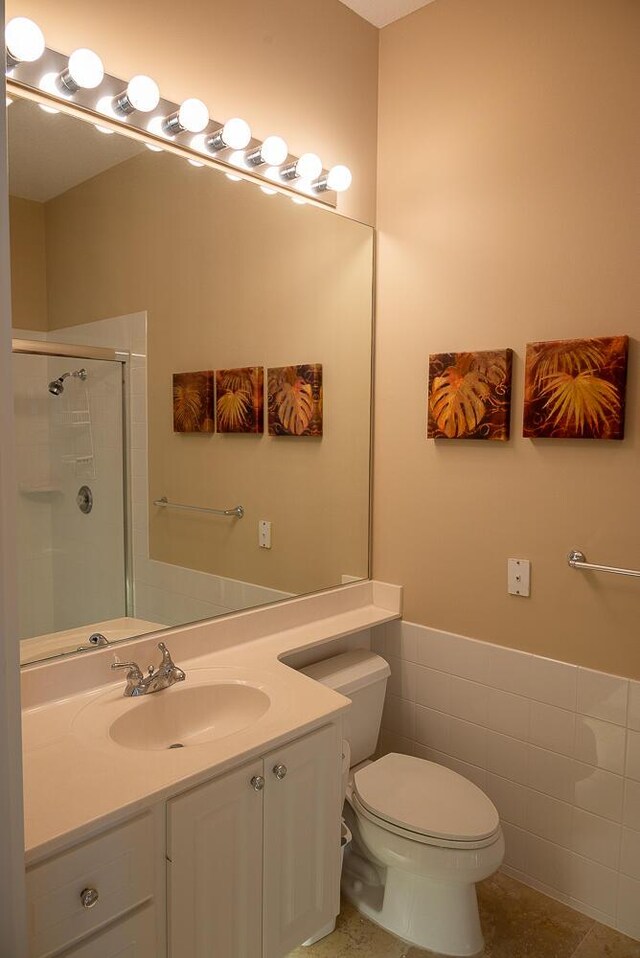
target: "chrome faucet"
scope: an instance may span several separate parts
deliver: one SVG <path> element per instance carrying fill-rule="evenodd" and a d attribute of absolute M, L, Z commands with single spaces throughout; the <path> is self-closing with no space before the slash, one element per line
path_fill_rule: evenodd
<path fill-rule="evenodd" d="M 110 669 L 115 670 L 124 668 L 128 669 L 126 686 L 123 694 L 128 697 L 144 695 L 165 689 L 178 682 L 185 680 L 185 672 L 174 664 L 169 651 L 164 643 L 159 642 L 158 647 L 162 654 L 162 662 L 157 669 L 151 664 L 145 677 L 136 662 L 113 662 Z"/>

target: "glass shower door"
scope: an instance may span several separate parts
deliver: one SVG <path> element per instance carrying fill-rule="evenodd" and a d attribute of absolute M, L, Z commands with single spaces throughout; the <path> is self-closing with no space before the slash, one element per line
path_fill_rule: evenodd
<path fill-rule="evenodd" d="M 23 642 L 23 661 L 77 648 L 100 623 L 126 616 L 125 509 L 122 366 L 119 362 L 31 354 L 13 354 L 18 484 L 18 518 L 19 635 Z M 78 636 L 72 632 L 83 626 Z"/>

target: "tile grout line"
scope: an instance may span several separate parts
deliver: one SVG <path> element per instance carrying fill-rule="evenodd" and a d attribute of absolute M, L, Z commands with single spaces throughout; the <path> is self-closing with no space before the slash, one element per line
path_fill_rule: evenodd
<path fill-rule="evenodd" d="M 595 919 L 592 922 L 592 924 L 583 937 L 570 957 L 571 958 L 576 958 L 582 946 L 590 935 L 598 923 L 597 923 Z"/>

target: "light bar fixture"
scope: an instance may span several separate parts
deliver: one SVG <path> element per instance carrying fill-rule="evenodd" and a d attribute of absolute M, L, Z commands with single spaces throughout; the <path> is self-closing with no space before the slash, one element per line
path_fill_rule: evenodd
<path fill-rule="evenodd" d="M 45 43 L 44 36 L 39 26 L 33 21 L 25 17 L 15 17 L 8 22 L 5 29 L 5 40 L 7 67 L 11 71 L 19 62 L 34 62 L 42 56 L 45 50 Z"/>
<path fill-rule="evenodd" d="M 245 155 L 245 161 L 251 166 L 257 166 L 265 164 L 277 167 L 281 165 L 286 159 L 288 155 L 288 146 L 286 142 L 282 137 L 271 135 L 266 138 L 256 149 L 252 150 Z"/>
<path fill-rule="evenodd" d="M 39 107 L 49 113 L 59 113 L 60 101 L 73 101 L 79 108 L 89 112 L 91 121 L 101 133 L 110 134 L 117 128 L 114 121 L 125 122 L 133 130 L 151 133 L 155 139 L 147 138 L 144 146 L 155 152 L 173 148 L 165 141 L 174 141 L 183 134 L 193 134 L 191 140 L 176 144 L 192 151 L 192 157 L 185 156 L 193 166 L 205 165 L 196 155 L 214 157 L 218 166 L 236 168 L 251 171 L 253 179 L 264 182 L 262 188 L 266 195 L 275 195 L 273 183 L 310 196 L 327 205 L 335 206 L 335 197 L 329 194 L 343 192 L 351 185 L 352 177 L 348 167 L 340 165 L 324 171 L 320 157 L 311 151 L 290 159 L 288 144 L 281 136 L 271 135 L 252 147 L 252 130 L 244 119 L 232 117 L 223 124 L 212 122 L 206 104 L 198 98 L 188 98 L 178 105 L 162 99 L 158 84 L 149 76 L 137 73 L 127 83 L 105 73 L 102 61 L 95 51 L 83 47 L 76 49 L 68 56 L 46 48 L 42 30 L 33 20 L 19 15 L 8 22 L 5 29 L 6 72 L 17 85 L 46 93 L 48 98 L 40 97 Z M 94 121 L 96 112 L 110 119 L 111 124 L 102 126 Z M 227 171 L 229 179 L 236 180 L 244 178 Z M 297 195 L 293 200 L 304 204 L 304 199 Z M 137 114 L 153 114 L 144 119 Z M 96 97 L 90 92 L 99 89 Z"/>

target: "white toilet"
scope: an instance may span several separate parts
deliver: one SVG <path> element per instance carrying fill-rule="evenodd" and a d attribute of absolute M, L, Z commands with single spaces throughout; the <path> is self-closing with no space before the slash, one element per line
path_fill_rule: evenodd
<path fill-rule="evenodd" d="M 364 915 L 407 942 L 447 955 L 470 956 L 482 951 L 483 941 L 478 914 L 475 884 L 495 872 L 504 859 L 504 841 L 497 810 L 482 790 L 456 772 L 422 759 L 392 752 L 371 763 L 378 739 L 389 668 L 385 660 L 371 652 L 361 650 L 344 653 L 305 668 L 301 671 L 353 700 L 344 722 L 344 736 L 351 750 L 351 769 L 346 788 L 345 820 L 354 837 L 346 853 L 342 875 L 342 891 Z"/>

